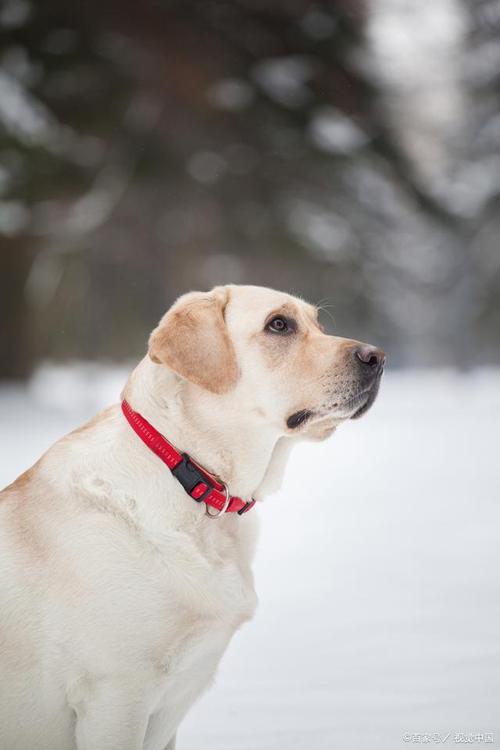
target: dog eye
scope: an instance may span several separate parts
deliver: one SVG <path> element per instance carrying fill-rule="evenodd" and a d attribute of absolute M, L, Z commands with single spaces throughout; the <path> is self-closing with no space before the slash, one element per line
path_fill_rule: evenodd
<path fill-rule="evenodd" d="M 296 328 L 294 321 L 288 319 L 282 316 L 276 316 L 267 322 L 265 329 L 269 331 L 275 333 L 282 334 L 286 334 L 294 332 Z"/>

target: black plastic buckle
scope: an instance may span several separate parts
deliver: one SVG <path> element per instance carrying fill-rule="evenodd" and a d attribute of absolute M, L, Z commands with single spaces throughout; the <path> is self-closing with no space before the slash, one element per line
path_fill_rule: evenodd
<path fill-rule="evenodd" d="M 188 494 L 192 497 L 191 493 L 198 484 L 202 483 L 208 486 L 206 490 L 199 498 L 191 498 L 201 503 L 207 495 L 212 491 L 213 487 L 210 482 L 192 462 L 187 453 L 181 453 L 182 459 L 171 471 L 172 473 L 180 483 Z"/>

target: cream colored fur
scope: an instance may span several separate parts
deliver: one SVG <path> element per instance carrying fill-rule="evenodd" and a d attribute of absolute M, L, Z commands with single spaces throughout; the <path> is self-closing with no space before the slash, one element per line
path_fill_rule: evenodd
<path fill-rule="evenodd" d="M 256 542 L 258 509 L 243 516 L 232 514 L 210 521 L 203 507 L 191 500 L 159 459 L 143 445 L 123 417 L 118 406 L 112 406 L 82 428 L 58 441 L 38 463 L 0 494 L 0 750 L 172 750 L 177 727 L 191 705 L 212 680 L 219 661 L 234 632 L 255 613 L 256 601 L 251 568 Z M 323 438 L 354 411 L 355 376 L 351 354 L 356 342 L 325 336 L 317 326 L 315 309 L 300 300 L 264 288 L 232 286 L 181 298 L 152 335 L 150 352 L 136 368 L 124 389 L 129 403 L 171 441 L 225 481 L 233 495 L 261 498 L 279 486 L 290 445 L 299 437 Z M 281 309 L 293 314 L 300 330 L 288 341 L 263 330 L 269 315 Z M 286 416 L 302 408 L 314 408 L 316 414 L 302 429 L 288 430 Z"/>

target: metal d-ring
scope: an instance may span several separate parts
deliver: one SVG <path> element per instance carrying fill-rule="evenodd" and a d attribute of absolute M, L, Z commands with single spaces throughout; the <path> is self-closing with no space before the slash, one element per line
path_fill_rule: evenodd
<path fill-rule="evenodd" d="M 208 517 L 212 519 L 216 519 L 225 513 L 229 505 L 231 498 L 227 486 L 223 483 L 222 483 L 225 493 L 225 501 L 223 506 L 220 510 L 215 513 L 209 512 L 209 505 L 205 503 L 206 507 L 205 512 Z"/>

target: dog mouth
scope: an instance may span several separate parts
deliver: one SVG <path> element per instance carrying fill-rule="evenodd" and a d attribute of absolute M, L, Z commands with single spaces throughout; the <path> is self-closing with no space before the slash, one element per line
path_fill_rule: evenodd
<path fill-rule="evenodd" d="M 377 396 L 380 383 L 380 377 L 379 377 L 367 391 L 362 392 L 354 401 L 353 406 L 354 410 L 349 419 L 357 419 L 364 415 L 372 406 Z"/>
<path fill-rule="evenodd" d="M 303 409 L 293 413 L 287 419 L 286 425 L 290 429 L 297 429 L 308 421 L 313 416 L 313 412 L 307 409 Z"/>
<path fill-rule="evenodd" d="M 340 421 L 347 419 L 357 419 L 364 415 L 371 407 L 376 399 L 379 390 L 380 382 L 380 376 L 367 388 L 363 389 L 355 396 L 344 403 L 335 402 L 328 408 L 315 411 L 308 409 L 302 409 L 293 413 L 287 418 L 286 423 L 289 430 L 297 430 L 301 427 L 310 422 L 328 418 L 336 418 Z M 336 414 L 337 410 L 341 412 L 337 418 Z"/>

